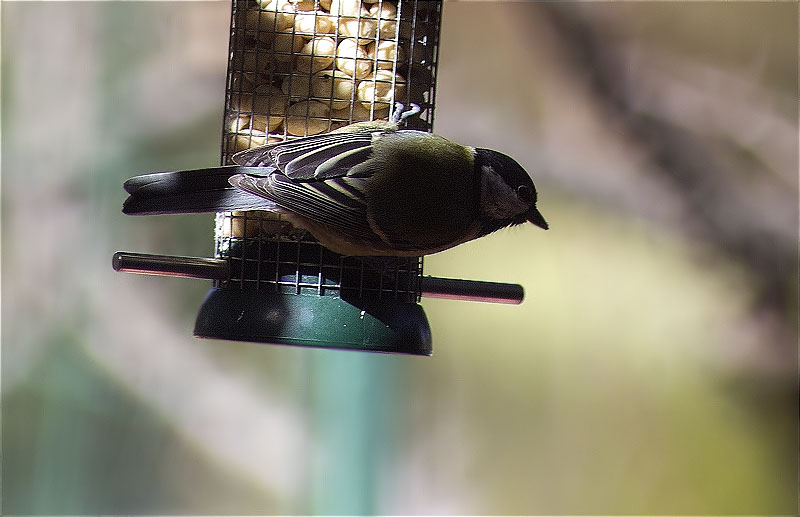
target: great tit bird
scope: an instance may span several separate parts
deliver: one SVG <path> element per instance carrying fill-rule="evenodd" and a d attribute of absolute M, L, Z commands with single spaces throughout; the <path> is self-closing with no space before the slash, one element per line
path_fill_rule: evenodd
<path fill-rule="evenodd" d="M 309 232 L 323 245 L 340 254 L 348 256 L 420 256 L 441 251 L 509 226 L 530 222 L 546 230 L 549 226 L 536 206 L 537 193 L 529 174 L 511 157 L 493 150 L 463 146 L 436 135 L 416 130 L 398 129 L 405 116 L 400 108 L 390 120 L 356 123 L 332 132 L 249 149 L 232 156 L 236 165 L 184 171 L 155 173 L 135 177 L 125 182 L 124 188 L 130 195 L 123 205 L 123 213 L 141 215 L 249 210 L 268 210 L 280 212 L 294 225 Z"/>

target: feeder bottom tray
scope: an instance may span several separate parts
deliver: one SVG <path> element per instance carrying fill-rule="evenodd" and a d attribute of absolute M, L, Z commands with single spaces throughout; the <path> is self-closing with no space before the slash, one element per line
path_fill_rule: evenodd
<path fill-rule="evenodd" d="M 422 307 L 418 304 L 392 300 L 372 300 L 356 299 L 348 301 L 339 297 L 297 294 L 286 294 L 225 288 L 211 288 L 201 307 L 195 324 L 194 335 L 198 337 L 312 347 L 345 349 L 389 353 L 403 353 L 417 355 L 432 355 L 430 327 Z"/>

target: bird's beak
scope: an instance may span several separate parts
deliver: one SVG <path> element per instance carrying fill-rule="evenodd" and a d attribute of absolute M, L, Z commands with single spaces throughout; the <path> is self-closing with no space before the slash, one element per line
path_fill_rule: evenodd
<path fill-rule="evenodd" d="M 545 230 L 546 230 L 550 227 L 542 215 L 534 205 L 528 212 L 526 217 L 528 221 Z"/>

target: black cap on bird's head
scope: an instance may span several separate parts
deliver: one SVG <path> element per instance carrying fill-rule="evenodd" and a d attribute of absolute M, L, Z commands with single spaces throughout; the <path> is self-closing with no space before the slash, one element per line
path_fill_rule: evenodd
<path fill-rule="evenodd" d="M 480 207 L 483 214 L 498 223 L 503 223 L 499 227 L 530 222 L 546 230 L 550 227 L 536 207 L 537 193 L 529 174 L 511 157 L 502 153 L 488 149 L 476 148 L 475 155 L 475 168 L 480 177 L 480 186 L 481 192 Z"/>

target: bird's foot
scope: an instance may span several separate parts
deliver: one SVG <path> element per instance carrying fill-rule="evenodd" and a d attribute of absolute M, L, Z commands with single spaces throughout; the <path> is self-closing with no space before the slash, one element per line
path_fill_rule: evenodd
<path fill-rule="evenodd" d="M 398 124 L 404 121 L 408 118 L 417 114 L 420 113 L 421 109 L 419 105 L 412 103 L 409 104 L 409 108 L 405 110 L 405 104 L 398 102 L 396 102 L 394 111 L 390 117 L 390 121 L 395 124 Z"/>

